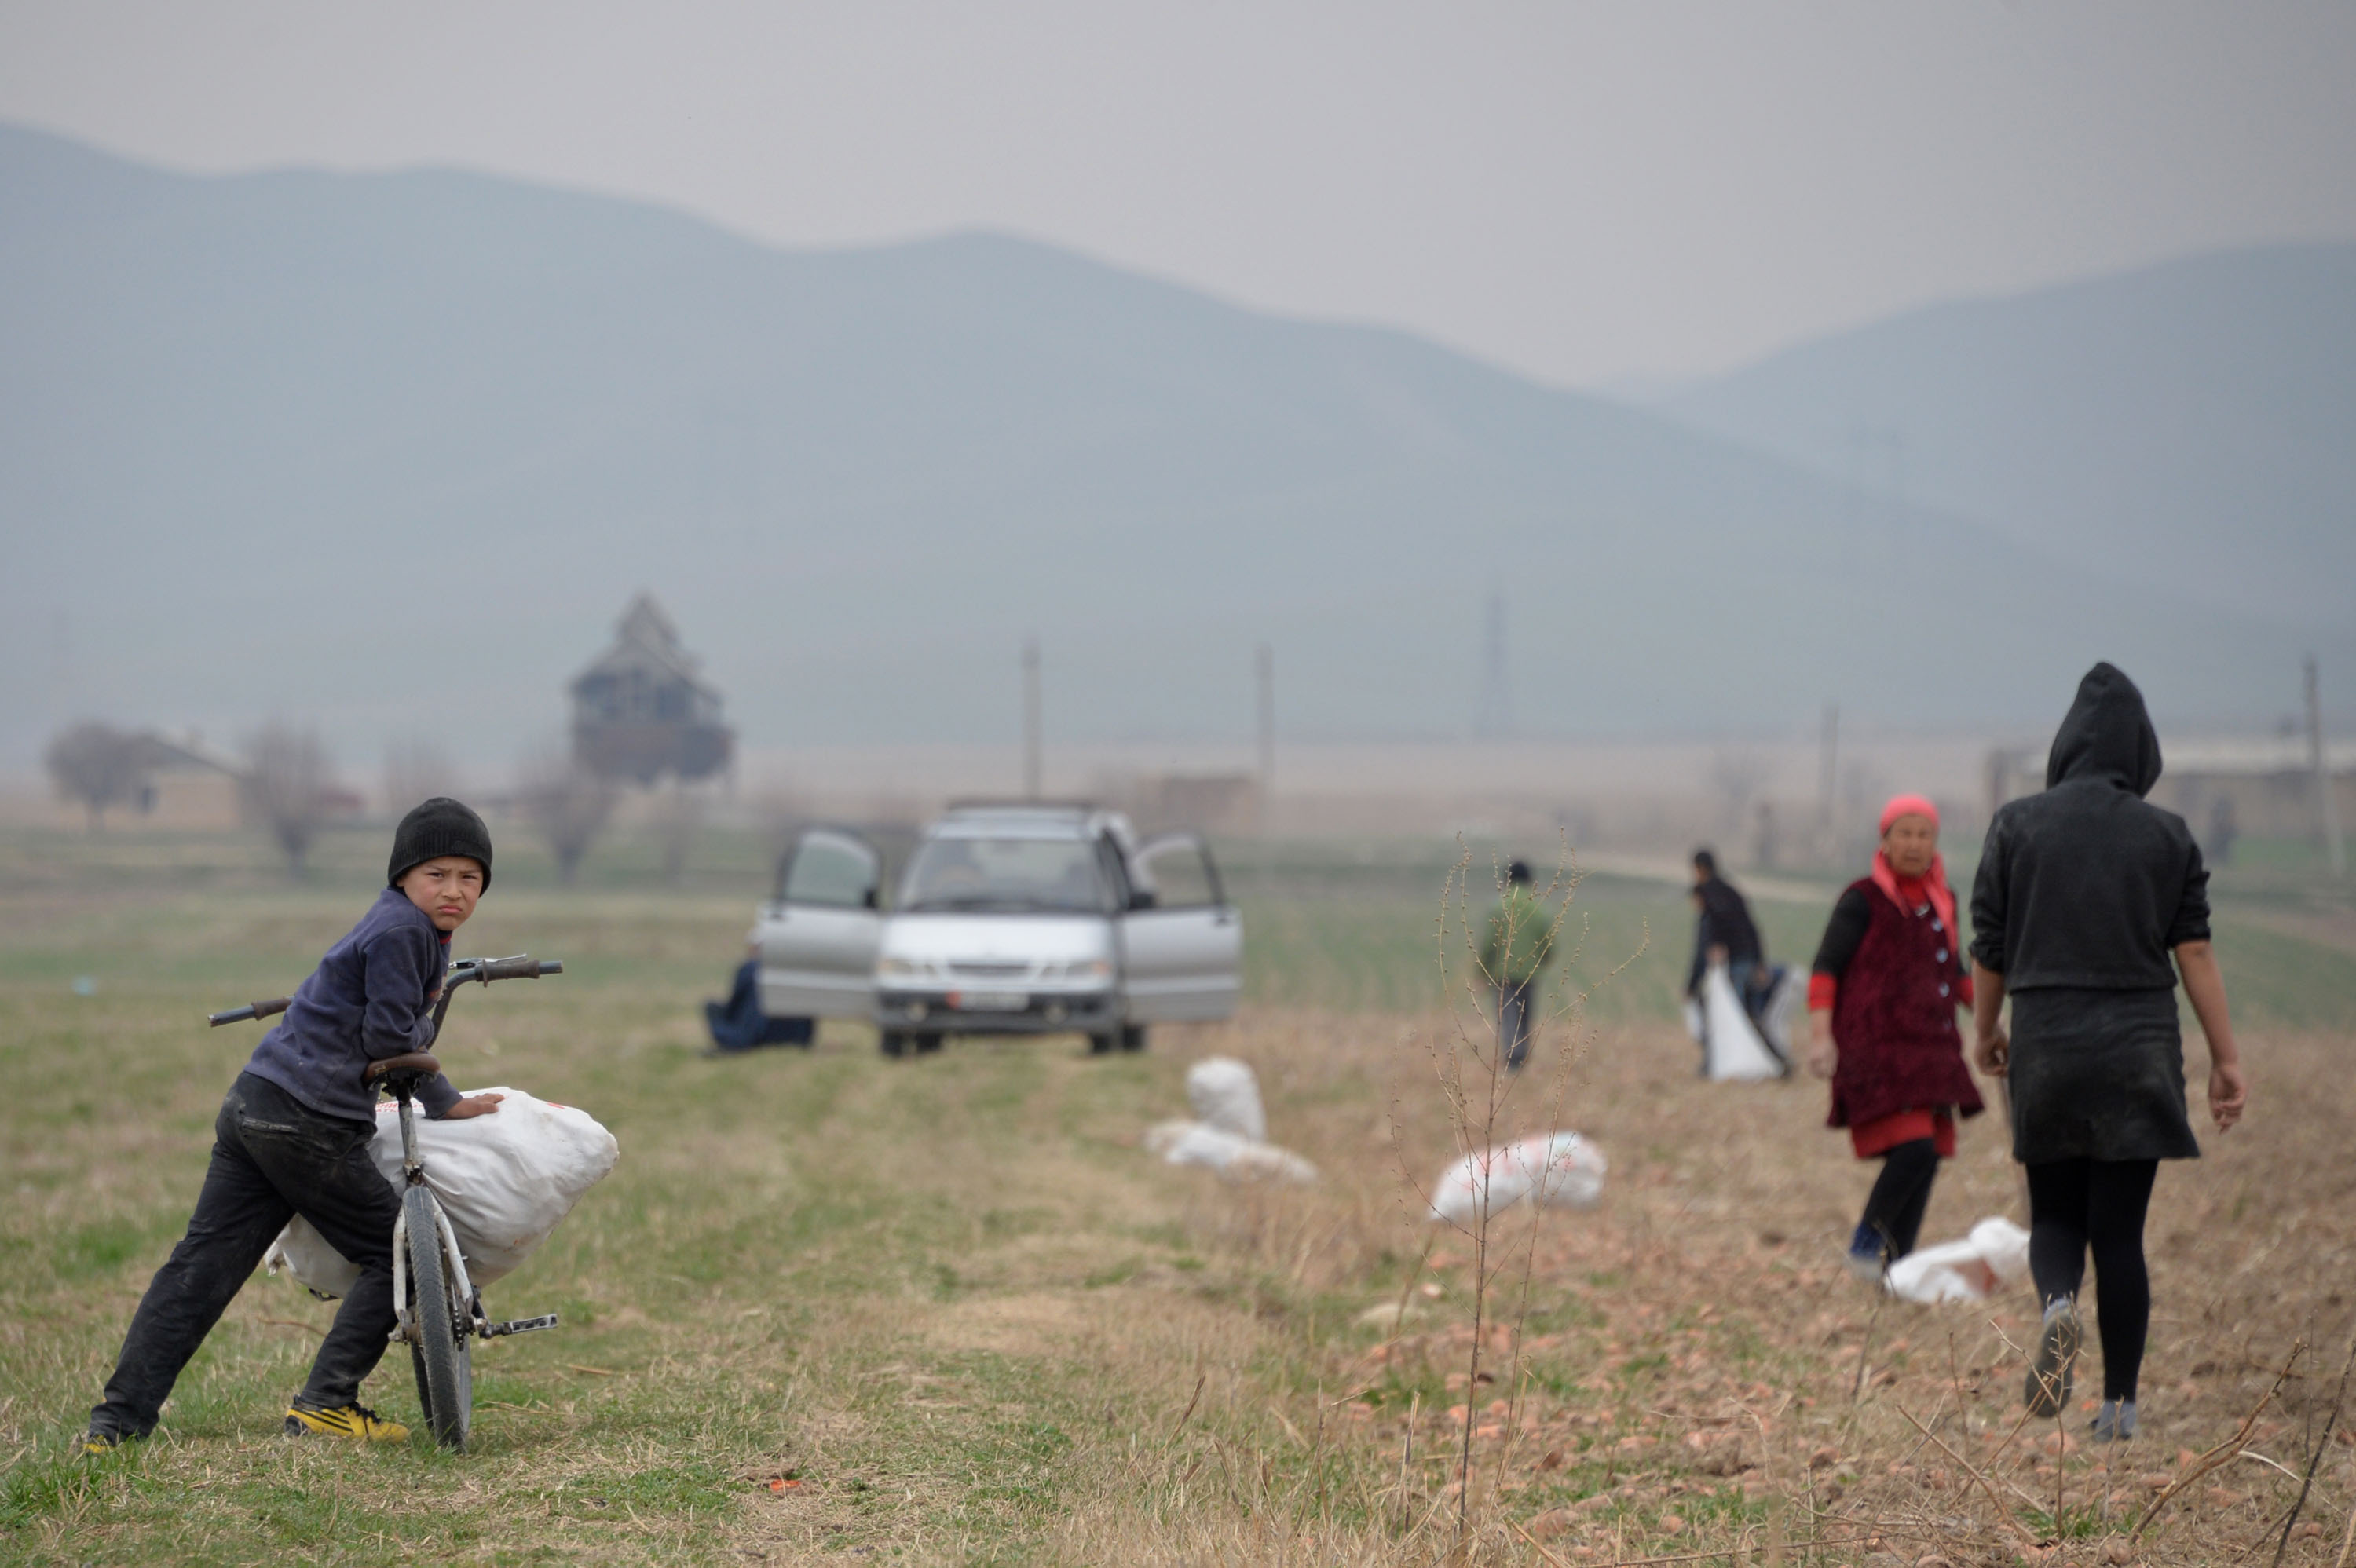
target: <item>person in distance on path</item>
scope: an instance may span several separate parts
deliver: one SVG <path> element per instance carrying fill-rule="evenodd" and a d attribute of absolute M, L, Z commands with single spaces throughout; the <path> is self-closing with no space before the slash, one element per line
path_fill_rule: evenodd
<path fill-rule="evenodd" d="M 1879 1282 L 1889 1263 L 1913 1251 L 1941 1158 L 1954 1156 L 1956 1117 L 1977 1115 L 1985 1106 L 1965 1062 L 1955 1008 L 1969 1005 L 1973 990 L 1957 933 L 1956 907 L 1937 848 L 1939 818 L 1935 805 L 1921 795 L 1900 795 L 1884 806 L 1872 871 L 1843 891 L 1815 959 L 1809 989 L 1811 1072 L 1832 1082 L 1829 1125 L 1848 1127 L 1856 1156 L 1883 1162 L 1847 1253 L 1847 1266 L 1862 1279 Z"/>
<path fill-rule="evenodd" d="M 2151 1306 L 2142 1233 L 2158 1161 L 2200 1156 L 2189 1120 L 2175 985 L 2179 975 L 2209 1048 L 2208 1104 L 2220 1134 L 2242 1118 L 2248 1095 L 2211 937 L 2205 864 L 2183 819 L 2144 801 L 2163 769 L 2159 745 L 2139 690 L 2121 670 L 2101 662 L 2086 674 L 2051 748 L 2045 792 L 2003 805 L 1992 818 L 1973 891 L 1976 1061 L 1986 1073 L 2009 1079 L 2014 1157 L 2026 1167 L 2031 1208 L 2030 1265 L 2045 1311 L 2023 1394 L 2031 1414 L 2051 1418 L 2066 1408 L 2083 1331 L 2076 1301 L 2090 1248 L 2098 1283 L 2104 1397 L 2093 1424 L 2095 1441 L 2131 1439 L 2136 1430 L 2136 1388 Z M 2006 995 L 2013 998 L 2009 1034 L 1999 1019 Z"/>
<path fill-rule="evenodd" d="M 461 802 L 438 796 L 413 808 L 397 828 L 385 888 L 358 924 L 332 945 L 231 1085 L 219 1113 L 209 1169 L 186 1233 L 145 1291 L 83 1444 L 93 1455 L 151 1434 L 177 1377 L 287 1221 L 299 1212 L 360 1273 L 319 1349 L 306 1383 L 284 1413 L 283 1431 L 389 1441 L 407 1438 L 409 1429 L 359 1404 L 358 1388 L 384 1355 L 396 1317 L 392 1291 L 392 1238 L 400 1200 L 371 1158 L 377 1092 L 363 1076 L 369 1061 L 425 1050 L 434 1042 L 433 1009 L 447 972 L 449 934 L 470 917 L 490 878 L 492 848 L 484 822 Z M 463 1097 L 438 1073 L 418 1084 L 417 1098 L 432 1118 L 458 1119 L 497 1112 L 499 1094 Z"/>
<path fill-rule="evenodd" d="M 1532 1037 L 1531 1000 L 1537 979 L 1552 956 L 1552 919 L 1534 889 L 1531 870 L 1526 862 L 1517 859 L 1510 862 L 1501 902 L 1489 920 L 1480 956 L 1482 967 L 1498 991 L 1498 1051 L 1508 1072 L 1518 1072 L 1526 1061 Z"/>

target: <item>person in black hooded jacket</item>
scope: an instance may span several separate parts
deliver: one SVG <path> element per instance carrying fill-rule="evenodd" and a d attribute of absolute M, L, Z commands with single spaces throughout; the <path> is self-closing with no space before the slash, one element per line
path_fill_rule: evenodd
<path fill-rule="evenodd" d="M 2031 1210 L 2030 1267 L 2046 1309 L 2024 1393 L 2031 1413 L 2050 1418 L 2066 1406 L 2082 1332 L 2075 1300 L 2091 1247 L 2099 1287 L 2105 1396 L 2094 1424 L 2096 1441 L 2130 1438 L 2150 1302 L 2141 1235 L 2158 1160 L 2199 1157 L 2188 1115 L 2175 987 L 2179 974 L 2210 1048 L 2209 1111 L 2221 1133 L 2240 1119 L 2247 1094 L 2211 940 L 2205 866 L 2184 820 L 2143 800 L 2161 773 L 2160 748 L 2139 690 L 2121 670 L 2101 662 L 2084 677 L 2050 752 L 2046 792 L 2006 804 L 1992 817 L 1973 891 L 1976 1060 L 1984 1072 L 2008 1080 L 2015 1157 L 2027 1168 Z M 2013 1003 L 2009 1034 L 1999 1019 L 2008 992 Z"/>

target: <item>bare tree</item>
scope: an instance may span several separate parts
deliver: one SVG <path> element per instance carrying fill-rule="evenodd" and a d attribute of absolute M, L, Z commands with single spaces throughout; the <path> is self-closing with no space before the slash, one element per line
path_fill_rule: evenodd
<path fill-rule="evenodd" d="M 140 737 L 99 722 L 83 722 L 62 731 L 51 741 L 45 762 L 61 796 L 82 803 L 91 830 L 101 829 L 106 807 L 134 800 L 145 773 L 145 749 Z"/>
<path fill-rule="evenodd" d="M 384 791 L 386 809 L 397 818 L 425 800 L 456 794 L 455 772 L 444 752 L 429 739 L 412 738 L 388 746 L 384 765 Z"/>
<path fill-rule="evenodd" d="M 1758 796 L 1772 771 L 1766 758 L 1748 749 L 1722 748 L 1715 754 L 1708 776 L 1712 792 L 1719 798 L 1721 812 L 1721 831 L 1730 835 L 1740 832 L 1752 801 Z"/>
<path fill-rule="evenodd" d="M 682 880 L 688 858 L 702 825 L 706 805 L 701 795 L 691 793 L 681 782 L 675 779 L 667 799 L 663 802 L 656 824 L 665 880 L 675 885 Z"/>
<path fill-rule="evenodd" d="M 246 746 L 248 767 L 241 780 L 243 802 L 251 818 L 267 829 L 287 859 L 292 874 L 304 875 L 307 851 L 328 814 L 333 770 L 316 731 L 273 721 L 253 735 Z"/>
<path fill-rule="evenodd" d="M 517 801 L 550 846 L 561 882 L 572 884 L 583 859 L 609 821 L 617 798 L 615 785 L 587 771 L 566 753 L 552 750 L 536 756 L 526 767 Z"/>

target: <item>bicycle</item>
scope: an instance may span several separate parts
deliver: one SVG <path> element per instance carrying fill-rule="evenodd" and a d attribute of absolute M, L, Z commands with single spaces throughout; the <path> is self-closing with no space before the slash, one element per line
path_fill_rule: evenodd
<path fill-rule="evenodd" d="M 424 1051 L 373 1061 L 364 1071 L 364 1082 L 392 1095 L 398 1103 L 402 1147 L 402 1191 L 393 1238 L 393 1288 L 397 1322 L 391 1339 L 409 1345 L 421 1404 L 429 1428 L 442 1446 L 463 1452 L 471 1426 L 472 1383 L 470 1339 L 499 1338 L 555 1328 L 558 1315 L 494 1322 L 485 1311 L 479 1289 L 472 1285 L 449 1220 L 425 1180 L 425 1164 L 417 1151 L 412 1107 L 417 1083 L 442 1070 L 437 1058 Z M 434 1013 L 435 1039 L 460 985 L 559 975 L 563 964 L 519 955 L 501 959 L 463 958 L 451 965 Z M 293 998 L 278 997 L 209 1015 L 210 1027 L 265 1018 L 284 1011 Z"/>

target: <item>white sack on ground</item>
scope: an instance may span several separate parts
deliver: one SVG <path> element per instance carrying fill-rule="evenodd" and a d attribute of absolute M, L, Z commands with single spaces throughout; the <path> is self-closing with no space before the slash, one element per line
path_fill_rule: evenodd
<path fill-rule="evenodd" d="M 585 1111 L 545 1102 L 514 1088 L 466 1091 L 505 1096 L 497 1113 L 456 1121 L 435 1121 L 418 1113 L 413 1123 L 428 1185 L 449 1218 L 472 1282 L 481 1286 L 511 1273 L 543 1242 L 586 1190 L 611 1171 L 618 1159 L 618 1145 L 608 1131 Z M 285 1266 L 305 1285 L 327 1296 L 343 1296 L 358 1279 L 359 1271 L 298 1214 L 281 1233 L 265 1260 L 272 1267 Z M 397 1104 L 380 1104 L 371 1156 L 390 1184 L 401 1182 L 402 1144 Z"/>
<path fill-rule="evenodd" d="M 1307 1185 L 1314 1182 L 1318 1174 L 1312 1164 L 1287 1150 L 1198 1121 L 1173 1120 L 1158 1124 L 1144 1134 L 1143 1146 L 1170 1164 L 1207 1168 L 1232 1180 L 1284 1180 Z"/>
<path fill-rule="evenodd" d="M 1440 1175 L 1431 1191 L 1430 1218 L 1468 1227 L 1473 1223 L 1485 1200 L 1492 1214 L 1526 1199 L 1542 1206 L 1584 1208 L 1599 1200 L 1609 1165 L 1601 1150 L 1576 1132 L 1558 1131 L 1550 1135 L 1526 1138 L 1462 1158 Z"/>
<path fill-rule="evenodd" d="M 2029 1273 L 2028 1232 L 2008 1219 L 1993 1217 L 1978 1222 L 1965 1240 L 1919 1249 L 1890 1264 L 1886 1276 L 1889 1291 L 1905 1300 L 1932 1305 L 1984 1300 L 2026 1279 Z"/>
<path fill-rule="evenodd" d="M 1714 1081 L 1755 1081 L 1783 1077 L 1784 1066 L 1765 1045 L 1736 997 L 1725 964 L 1711 964 L 1703 981 L 1708 1076 Z"/>
<path fill-rule="evenodd" d="M 1266 1141 L 1267 1130 L 1264 1110 L 1252 1069 L 1246 1063 L 1231 1058 L 1215 1056 L 1194 1062 L 1186 1074 L 1186 1093 L 1197 1121 L 1256 1143 Z"/>
<path fill-rule="evenodd" d="M 1762 1032 L 1773 1051 L 1787 1063 L 1793 1060 L 1792 1037 L 1792 1021 L 1804 996 L 1808 976 L 1808 972 L 1794 965 L 1783 969 L 1762 1009 Z"/>

